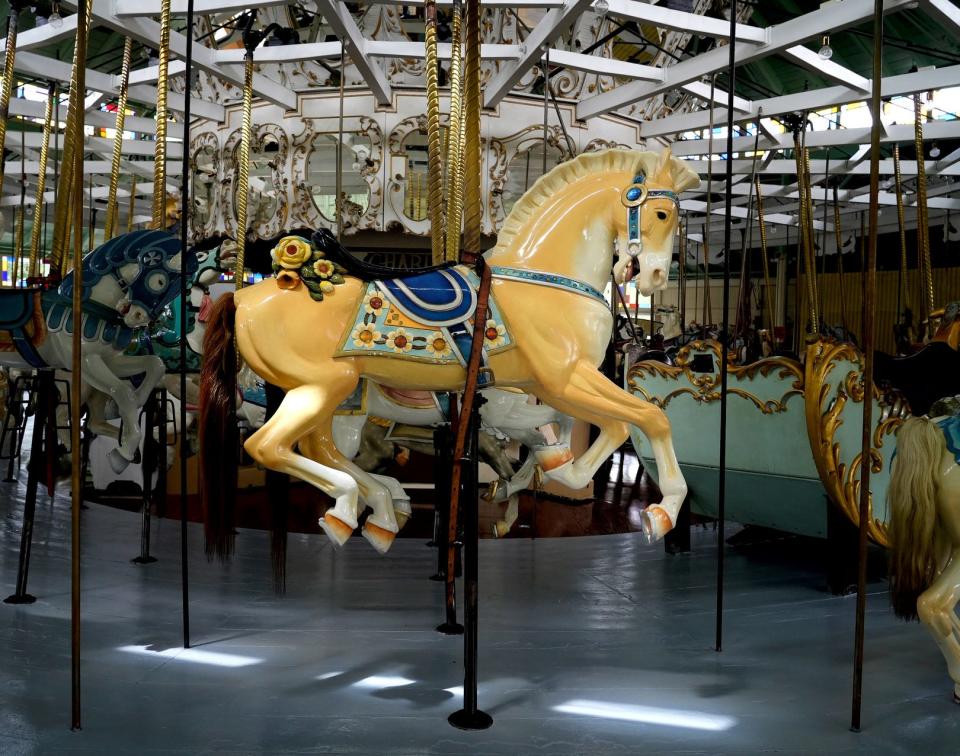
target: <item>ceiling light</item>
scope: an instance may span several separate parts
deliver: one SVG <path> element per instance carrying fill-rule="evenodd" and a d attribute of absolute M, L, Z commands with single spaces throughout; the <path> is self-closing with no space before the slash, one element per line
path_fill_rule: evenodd
<path fill-rule="evenodd" d="M 829 35 L 824 35 L 822 39 L 822 45 L 818 52 L 819 57 L 824 60 L 829 60 L 833 54 L 833 50 L 830 44 L 830 39 Z"/>
<path fill-rule="evenodd" d="M 59 7 L 59 2 L 54 2 L 53 4 L 51 13 L 48 20 L 50 26 L 54 28 L 59 28 L 63 26 L 63 21 Z"/>
<path fill-rule="evenodd" d="M 593 5 L 594 12 L 602 16 L 606 15 L 609 9 L 609 4 L 608 0 L 596 0 Z"/>
<path fill-rule="evenodd" d="M 934 142 L 929 152 L 929 156 L 934 159 L 938 158 L 941 154 L 941 151 L 938 145 Z"/>

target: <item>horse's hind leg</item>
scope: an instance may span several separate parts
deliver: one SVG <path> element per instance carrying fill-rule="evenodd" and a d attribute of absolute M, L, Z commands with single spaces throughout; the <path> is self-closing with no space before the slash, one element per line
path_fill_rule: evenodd
<path fill-rule="evenodd" d="M 343 397 L 329 386 L 305 385 L 288 391 L 279 407 L 269 421 L 245 442 L 245 449 L 258 462 L 271 469 L 298 477 L 334 497 L 336 503 L 320 523 L 332 540 L 340 545 L 344 544 L 357 526 L 357 506 L 358 488 L 356 480 L 347 473 L 296 453 L 294 447 L 318 428 L 325 416 L 329 416 Z"/>
<path fill-rule="evenodd" d="M 960 630 L 955 609 L 960 597 L 960 549 L 955 549 L 947 566 L 927 590 L 920 595 L 917 602 L 917 614 L 933 636 L 947 663 L 949 674 L 954 683 L 954 700 L 960 704 Z"/>
<path fill-rule="evenodd" d="M 399 529 L 394 508 L 394 499 L 389 488 L 372 475 L 345 458 L 338 450 L 333 441 L 332 424 L 332 415 L 320 420 L 319 426 L 300 444 L 304 453 L 322 464 L 348 473 L 358 483 L 360 495 L 373 512 L 366 520 L 362 533 L 367 540 L 381 553 L 385 553 L 390 547 Z"/>

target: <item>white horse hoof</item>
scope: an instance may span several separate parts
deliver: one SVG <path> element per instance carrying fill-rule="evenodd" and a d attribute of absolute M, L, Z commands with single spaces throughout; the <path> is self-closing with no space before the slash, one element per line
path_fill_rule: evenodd
<path fill-rule="evenodd" d="M 131 461 L 124 458 L 118 449 L 112 449 L 108 454 L 108 460 L 110 467 L 114 474 L 120 474 L 128 467 Z"/>
<path fill-rule="evenodd" d="M 331 512 L 327 512 L 319 521 L 320 526 L 331 540 L 338 546 L 343 546 L 352 535 L 354 528 L 339 518 Z"/>
<path fill-rule="evenodd" d="M 362 532 L 363 537 L 371 544 L 378 553 L 385 555 L 392 545 L 397 534 L 372 523 L 368 519 L 364 525 Z"/>
<path fill-rule="evenodd" d="M 401 530 L 412 517 L 412 507 L 409 499 L 394 499 L 393 503 L 394 515 L 397 525 L 397 531 Z"/>
<path fill-rule="evenodd" d="M 675 526 L 669 515 L 660 505 L 652 505 L 643 510 L 642 517 L 643 531 L 646 537 L 648 543 L 653 543 L 664 537 Z"/>

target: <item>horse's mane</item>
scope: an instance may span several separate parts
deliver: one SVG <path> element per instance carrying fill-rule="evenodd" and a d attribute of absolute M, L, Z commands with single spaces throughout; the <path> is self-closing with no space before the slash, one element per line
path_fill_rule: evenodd
<path fill-rule="evenodd" d="M 532 187 L 515 203 L 498 234 L 496 248 L 511 246 L 525 224 L 565 187 L 585 177 L 596 173 L 623 172 L 646 176 L 671 186 L 677 193 L 699 185 L 699 177 L 687 166 L 673 157 L 667 148 L 662 153 L 621 149 L 609 149 L 600 151 L 584 153 L 571 160 L 558 165 L 538 179 Z"/>

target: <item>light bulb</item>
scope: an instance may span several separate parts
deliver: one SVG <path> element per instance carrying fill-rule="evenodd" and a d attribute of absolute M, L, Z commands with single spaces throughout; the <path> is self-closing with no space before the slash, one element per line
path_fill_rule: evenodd
<path fill-rule="evenodd" d="M 929 152 L 929 156 L 935 159 L 939 157 L 941 153 L 939 146 L 934 142 Z"/>
<path fill-rule="evenodd" d="M 830 45 L 830 36 L 825 34 L 822 40 L 822 45 L 818 52 L 819 57 L 824 60 L 828 60 L 832 58 L 833 52 L 832 48 Z"/>
<path fill-rule="evenodd" d="M 60 11 L 59 2 L 54 2 L 52 5 L 52 10 L 48 20 L 50 25 L 55 28 L 60 28 L 63 24 L 63 20 Z"/>
<path fill-rule="evenodd" d="M 598 14 L 602 16 L 608 12 L 609 8 L 609 4 L 608 0 L 596 0 L 593 6 L 593 10 Z"/>

